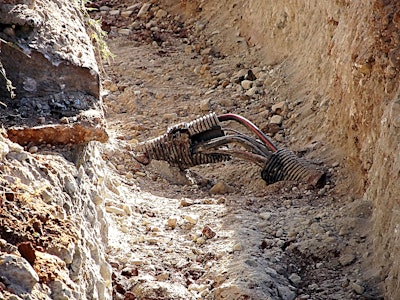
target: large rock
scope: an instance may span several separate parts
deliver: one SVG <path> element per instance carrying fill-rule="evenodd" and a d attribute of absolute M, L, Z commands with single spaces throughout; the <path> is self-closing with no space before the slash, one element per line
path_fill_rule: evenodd
<path fill-rule="evenodd" d="M 24 144 L 32 141 L 28 140 L 32 135 L 30 129 L 35 127 L 35 131 L 46 131 L 37 139 L 33 139 L 33 143 L 61 144 L 76 143 L 82 143 L 93 140 L 103 141 L 107 139 L 101 106 L 99 73 L 92 44 L 86 32 L 83 13 L 77 2 L 64 0 L 46 1 L 42 0 L 30 1 L 9 1 L 0 5 L 0 15 L 1 25 L 3 29 L 0 33 L 0 60 L 3 76 L 0 76 L 0 94 L 2 105 L 0 105 L 0 122 L 7 128 L 11 128 L 14 136 L 16 130 L 20 132 L 14 141 Z M 83 112 L 96 110 L 97 117 L 92 122 L 83 124 L 86 130 L 82 131 L 80 126 Z M 64 132 L 69 131 L 68 136 L 80 135 L 84 137 L 74 141 L 69 138 L 61 139 L 57 133 L 59 129 Z M 54 129 L 54 133 L 49 134 L 47 124 Z M 62 124 L 54 127 L 54 124 Z M 103 131 L 100 135 L 98 130 Z M 68 117 L 68 121 L 63 120 Z M 74 126 L 69 125 L 74 122 Z"/>
<path fill-rule="evenodd" d="M 14 254 L 0 254 L 0 273 L 2 278 L 9 287 L 9 289 L 14 290 L 16 294 L 20 294 L 25 293 L 31 291 L 35 284 L 39 282 L 39 276 L 28 262 L 27 260 L 21 257 Z"/>

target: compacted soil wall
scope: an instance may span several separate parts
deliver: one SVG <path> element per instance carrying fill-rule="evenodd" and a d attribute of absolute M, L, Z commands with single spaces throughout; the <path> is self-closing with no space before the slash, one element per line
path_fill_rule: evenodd
<path fill-rule="evenodd" d="M 400 188 L 398 182 L 400 167 L 399 151 L 400 102 L 399 98 L 400 30 L 400 3 L 396 1 L 348 1 L 344 0 L 330 1 L 299 1 L 283 0 L 278 2 L 266 0 L 238 1 L 210 1 L 192 2 L 180 1 L 180 8 L 189 18 L 195 14 L 202 14 L 211 32 L 217 30 L 222 39 L 217 42 L 226 51 L 243 51 L 268 64 L 282 64 L 288 79 L 288 98 L 298 98 L 305 118 L 293 126 L 300 137 L 299 143 L 322 141 L 332 150 L 328 154 L 339 159 L 344 169 L 341 183 L 351 196 L 358 198 L 364 197 L 374 202 L 374 226 L 371 231 L 374 242 L 374 253 L 376 268 L 382 275 L 386 297 L 394 299 L 400 296 L 399 275 L 399 201 Z M 247 44 L 247 50 L 240 48 L 243 43 Z"/>

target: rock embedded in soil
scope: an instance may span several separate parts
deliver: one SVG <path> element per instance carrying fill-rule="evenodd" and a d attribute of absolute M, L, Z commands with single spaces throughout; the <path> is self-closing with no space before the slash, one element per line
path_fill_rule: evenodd
<path fill-rule="evenodd" d="M 28 261 L 21 257 L 14 254 L 0 254 L 0 272 L 1 276 L 7 285 L 12 289 L 19 292 L 18 294 L 31 291 L 34 285 L 39 282 L 39 276 L 28 262 Z"/>
<path fill-rule="evenodd" d="M 206 226 L 204 226 L 202 230 L 202 234 L 208 239 L 210 239 L 214 237 L 215 237 L 216 233 L 216 232 L 211 229 L 207 224 Z"/>
<path fill-rule="evenodd" d="M 138 18 L 141 18 L 145 16 L 148 12 L 151 6 L 151 3 L 144 3 L 140 9 L 137 15 Z"/>
<path fill-rule="evenodd" d="M 227 194 L 233 192 L 234 190 L 232 187 L 223 181 L 219 181 L 210 189 L 210 193 L 213 194 Z"/>
<path fill-rule="evenodd" d="M 232 248 L 233 251 L 241 251 L 243 248 L 241 243 L 239 242 L 237 243 L 235 243 Z"/>
<path fill-rule="evenodd" d="M 177 225 L 177 218 L 175 217 L 169 217 L 167 221 L 167 226 L 168 226 L 172 229 L 174 229 Z"/>
<path fill-rule="evenodd" d="M 195 215 L 186 215 L 185 214 L 184 219 L 191 224 L 195 225 L 195 223 L 196 225 L 199 219 L 199 216 Z"/>
<path fill-rule="evenodd" d="M 280 125 L 282 124 L 283 118 L 281 115 L 276 115 L 272 116 L 269 122 L 269 124 Z"/>
<path fill-rule="evenodd" d="M 353 263 L 356 259 L 355 255 L 351 253 L 347 254 L 344 254 L 339 257 L 339 261 L 342 266 L 347 266 Z"/>
<path fill-rule="evenodd" d="M 289 280 L 296 286 L 299 286 L 301 282 L 302 281 L 300 276 L 298 274 L 294 273 L 293 273 L 289 276 Z"/>
<path fill-rule="evenodd" d="M 241 83 L 241 87 L 242 85 L 243 89 L 248 90 L 251 88 L 252 88 L 253 84 L 253 82 L 249 80 L 243 80 Z"/>
<path fill-rule="evenodd" d="M 361 295 L 363 294 L 365 290 L 364 287 L 359 284 L 355 282 L 351 284 L 351 288 L 353 289 L 356 294 Z"/>
<path fill-rule="evenodd" d="M 273 105 L 272 105 L 271 109 L 273 113 L 278 115 L 287 116 L 288 112 L 288 105 L 286 101 L 282 101 Z"/>

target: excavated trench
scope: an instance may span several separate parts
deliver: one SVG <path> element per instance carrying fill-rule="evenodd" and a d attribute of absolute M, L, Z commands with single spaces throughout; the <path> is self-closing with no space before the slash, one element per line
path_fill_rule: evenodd
<path fill-rule="evenodd" d="M 397 299 L 399 294 L 397 259 L 397 223 L 398 133 L 398 47 L 400 5 L 395 1 L 352 2 L 348 1 L 321 2 L 265 1 L 126 1 L 100 0 L 89 3 L 91 14 L 108 34 L 108 44 L 115 57 L 102 63 L 100 76 L 88 38 L 83 31 L 84 14 L 68 1 L 10 1 L 0 7 L 0 38 L 2 67 L 16 87 L 16 99 L 9 99 L 10 89 L 2 89 L 0 102 L 2 129 L 0 140 L 0 236 L 0 297 L 7 299 Z M 6 51 L 15 51 L 21 64 L 12 64 Z M 68 12 L 67 17 L 59 18 L 61 10 Z"/>

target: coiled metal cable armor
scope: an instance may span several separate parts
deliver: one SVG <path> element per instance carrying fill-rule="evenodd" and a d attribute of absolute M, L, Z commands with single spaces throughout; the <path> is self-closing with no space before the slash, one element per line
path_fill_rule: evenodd
<path fill-rule="evenodd" d="M 269 184 L 284 180 L 291 181 L 300 181 L 305 182 L 314 186 L 318 186 L 324 184 L 325 180 L 325 173 L 319 170 L 313 165 L 302 159 L 297 157 L 292 151 L 285 149 L 280 149 L 273 154 L 266 164 L 261 174 L 262 178 Z"/>
<path fill-rule="evenodd" d="M 183 170 L 197 165 L 211 163 L 226 161 L 232 158 L 230 155 L 213 153 L 208 154 L 200 153 L 192 153 L 192 147 L 198 142 L 210 139 L 224 135 L 217 116 L 213 113 L 197 119 L 188 123 L 181 123 L 169 128 L 165 134 L 161 136 L 138 145 L 135 151 L 146 153 L 147 157 L 151 159 L 167 161 L 170 165 L 178 167 Z"/>

